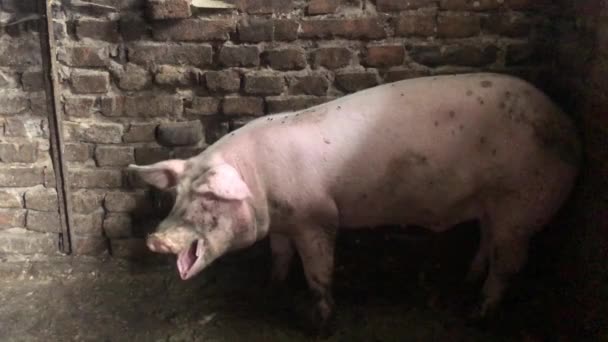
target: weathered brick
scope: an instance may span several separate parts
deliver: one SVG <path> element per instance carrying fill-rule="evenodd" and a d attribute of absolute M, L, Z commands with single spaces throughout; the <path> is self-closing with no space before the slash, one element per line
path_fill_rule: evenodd
<path fill-rule="evenodd" d="M 56 190 L 53 188 L 46 188 L 42 186 L 38 186 L 33 188 L 26 191 L 24 196 L 26 208 L 41 211 L 49 211 L 58 212 L 58 199 Z"/>
<path fill-rule="evenodd" d="M 90 149 L 87 144 L 73 143 L 66 143 L 65 146 L 64 154 L 66 161 L 71 162 L 84 162 L 90 159 Z"/>
<path fill-rule="evenodd" d="M 0 88 L 5 89 L 18 88 L 19 86 L 18 77 L 19 77 L 18 73 L 11 71 L 6 71 L 0 70 Z"/>
<path fill-rule="evenodd" d="M 41 58 L 39 42 L 37 38 L 35 39 L 12 39 L 4 40 L 0 45 L 0 65 L 8 67 L 41 65 Z M 36 38 L 33 35 L 32 38 Z"/>
<path fill-rule="evenodd" d="M 139 43 L 131 45 L 128 49 L 128 57 L 130 62 L 148 65 L 168 64 L 173 65 L 190 65 L 202 67 L 208 66 L 212 64 L 213 50 L 211 46 L 206 44 L 182 44 L 178 45 L 163 43 Z"/>
<path fill-rule="evenodd" d="M 504 1 L 490 0 L 440 0 L 440 8 L 446 10 L 467 11 L 472 10 L 479 11 L 483 11 L 496 9 L 501 7 Z"/>
<path fill-rule="evenodd" d="M 240 89 L 241 80 L 240 75 L 238 72 L 230 70 L 224 70 L 222 71 L 210 71 L 205 74 L 206 84 L 208 89 L 212 91 L 216 91 L 235 92 Z"/>
<path fill-rule="evenodd" d="M 58 252 L 58 245 L 57 234 L 44 234 L 25 231 L 24 229 L 17 232 L 11 231 L 0 232 L 0 253 L 29 254 L 41 254 L 50 255 Z"/>
<path fill-rule="evenodd" d="M 236 0 L 236 4 L 238 8 L 242 11 L 252 14 L 260 14 L 283 13 L 288 13 L 292 9 L 294 5 L 291 0 Z"/>
<path fill-rule="evenodd" d="M 474 15 L 447 15 L 439 15 L 438 20 L 438 36 L 446 38 L 462 38 L 474 36 L 479 34 L 481 29 L 481 22 L 479 17 Z"/>
<path fill-rule="evenodd" d="M 152 253 L 147 247 L 144 239 L 138 238 L 131 238 L 127 239 L 111 239 L 111 246 L 112 256 L 120 258 L 131 259 L 142 259 L 155 256 Z"/>
<path fill-rule="evenodd" d="M 513 10 L 528 10 L 533 9 L 539 6 L 546 6 L 551 1 L 547 0 L 543 1 L 544 0 L 506 0 L 506 3 L 509 8 Z"/>
<path fill-rule="evenodd" d="M 226 121 L 211 121 L 206 124 L 207 129 L 205 133 L 206 141 L 210 144 L 212 144 L 230 132 L 230 122 Z"/>
<path fill-rule="evenodd" d="M 219 60 L 221 64 L 225 66 L 244 67 L 258 66 L 260 63 L 260 52 L 257 46 L 223 46 L 220 50 L 219 56 Z"/>
<path fill-rule="evenodd" d="M 269 113 L 280 113 L 305 109 L 331 100 L 333 98 L 327 97 L 299 96 L 288 96 L 286 97 L 271 97 L 267 98 L 268 110 Z"/>
<path fill-rule="evenodd" d="M 398 11 L 416 9 L 425 7 L 429 7 L 435 5 L 436 0 L 410 0 L 406 1 L 400 0 L 377 0 L 376 5 L 378 10 L 383 12 Z"/>
<path fill-rule="evenodd" d="M 43 136 L 44 132 L 42 130 L 42 120 L 38 119 L 14 118 L 6 118 L 4 124 L 4 135 L 8 137 L 23 137 L 32 138 L 39 137 Z"/>
<path fill-rule="evenodd" d="M 274 40 L 279 41 L 292 41 L 298 39 L 298 30 L 300 26 L 299 23 L 292 19 L 276 19 L 274 22 Z"/>
<path fill-rule="evenodd" d="M 106 166 L 125 166 L 133 163 L 134 159 L 134 153 L 132 147 L 122 146 L 97 146 L 95 149 L 95 158 L 97 166 L 103 167 Z"/>
<path fill-rule="evenodd" d="M 120 170 L 89 169 L 78 169 L 74 168 L 69 170 L 69 185 L 73 188 L 114 188 L 122 186 L 122 174 Z"/>
<path fill-rule="evenodd" d="M 122 141 L 123 127 L 121 124 L 113 123 L 94 123 L 90 124 L 86 123 L 80 123 L 64 122 L 64 134 L 66 141 L 76 141 L 92 143 L 104 143 L 108 144 L 115 143 L 119 143 Z"/>
<path fill-rule="evenodd" d="M 37 143 L 0 143 L 0 161 L 7 163 L 32 163 L 36 161 L 38 157 L 38 147 Z"/>
<path fill-rule="evenodd" d="M 42 72 L 38 70 L 29 70 L 23 72 L 21 80 L 22 81 L 23 89 L 26 91 L 39 91 L 44 89 L 44 85 L 43 81 Z"/>
<path fill-rule="evenodd" d="M 141 165 L 146 165 L 169 159 L 170 155 L 170 151 L 166 148 L 162 147 L 143 147 L 135 149 L 135 158 L 136 164 Z"/>
<path fill-rule="evenodd" d="M 318 68 L 320 66 L 324 67 L 328 69 L 337 69 L 346 66 L 350 64 L 353 57 L 353 53 L 350 49 L 343 47 L 324 47 L 318 49 L 313 52 L 313 63 L 314 67 Z"/>
<path fill-rule="evenodd" d="M 410 15 L 400 15 L 395 22 L 395 34 L 398 36 L 410 36 L 429 37 L 435 35 L 437 26 L 436 16 L 432 14 L 417 14 L 413 15 L 409 14 Z"/>
<path fill-rule="evenodd" d="M 103 218 L 104 214 L 103 211 L 97 211 L 86 215 L 80 214 L 72 214 L 72 223 L 71 230 L 74 235 L 83 236 L 102 236 L 103 232 L 102 226 L 103 222 Z"/>
<path fill-rule="evenodd" d="M 345 71 L 336 74 L 336 85 L 342 89 L 348 92 L 354 92 L 368 88 L 378 85 L 378 76 L 376 72 L 370 71 Z"/>
<path fill-rule="evenodd" d="M 267 50 L 262 54 L 262 58 L 265 64 L 276 70 L 299 70 L 305 68 L 307 63 L 305 54 L 303 49 L 299 48 L 284 48 L 282 49 L 277 49 Z"/>
<path fill-rule="evenodd" d="M 150 142 L 155 141 L 155 134 L 156 128 L 159 124 L 151 123 L 134 123 L 129 126 L 128 130 L 123 137 L 123 141 L 127 143 L 142 142 Z"/>
<path fill-rule="evenodd" d="M 186 0 L 148 0 L 146 9 L 147 13 L 150 18 L 154 20 L 169 19 L 176 19 L 189 18 L 192 14 L 190 6 L 190 1 Z"/>
<path fill-rule="evenodd" d="M 0 115 L 11 115 L 18 114 L 28 109 L 29 105 L 28 106 L 28 101 L 26 97 L 21 95 L 8 95 L 0 94 Z"/>
<path fill-rule="evenodd" d="M 442 47 L 436 46 L 414 46 L 409 48 L 409 53 L 413 60 L 421 64 L 429 66 L 449 65 L 466 66 L 483 66 L 495 62 L 498 50 L 495 46 L 489 45 L 482 46 L 470 45 L 447 45 Z"/>
<path fill-rule="evenodd" d="M 52 167 L 44 167 L 42 170 L 43 179 L 43 183 L 42 184 L 46 187 L 56 187 L 56 176 Z"/>
<path fill-rule="evenodd" d="M 101 209 L 104 196 L 102 192 L 86 189 L 74 191 L 71 192 L 71 204 L 72 210 L 76 213 L 87 214 Z"/>
<path fill-rule="evenodd" d="M 198 119 L 194 121 L 166 123 L 160 124 L 157 130 L 157 140 L 160 145 L 169 147 L 193 145 L 197 144 L 203 137 L 204 130 L 202 124 Z"/>
<path fill-rule="evenodd" d="M 173 117 L 178 116 L 183 112 L 183 100 L 177 96 L 165 95 L 149 96 L 143 95 L 145 96 L 132 96 L 126 97 L 124 107 L 125 115 L 129 116 L 150 117 L 169 116 Z"/>
<path fill-rule="evenodd" d="M 502 13 L 500 14 L 493 14 L 483 19 L 483 28 L 484 30 L 494 34 L 510 37 L 522 37 L 528 35 L 532 28 L 532 21 L 530 18 L 520 14 L 515 14 L 511 13 L 507 14 Z"/>
<path fill-rule="evenodd" d="M 35 93 L 33 92 L 29 94 L 29 98 L 30 108 L 33 114 L 39 116 L 47 116 L 47 98 L 45 92 L 37 92 Z"/>
<path fill-rule="evenodd" d="M 326 95 L 329 88 L 329 81 L 326 76 L 320 75 L 308 75 L 304 76 L 296 77 L 290 80 L 289 93 L 296 95 L 314 95 L 321 96 Z"/>
<path fill-rule="evenodd" d="M 191 68 L 179 67 L 168 65 L 164 65 L 157 68 L 154 77 L 155 82 L 160 85 L 179 86 L 183 86 L 194 85 L 198 84 L 198 73 L 194 72 Z"/>
<path fill-rule="evenodd" d="M 25 227 L 26 210 L 20 209 L 0 209 L 0 229 L 3 229 L 17 227 Z"/>
<path fill-rule="evenodd" d="M 26 227 L 28 230 L 46 233 L 57 233 L 61 232 L 61 226 L 58 212 L 52 212 L 31 210 L 27 210 Z"/>
<path fill-rule="evenodd" d="M 387 36 L 382 23 L 377 17 L 372 17 L 370 18 L 333 19 L 309 19 L 301 22 L 301 30 L 299 36 L 302 38 L 330 38 L 335 37 L 351 39 L 379 39 Z"/>
<path fill-rule="evenodd" d="M 13 168 L 4 168 L 0 169 L 0 187 L 28 187 L 37 185 L 42 183 L 43 179 L 43 171 L 41 168 L 27 167 L 15 167 Z"/>
<path fill-rule="evenodd" d="M 95 103 L 96 99 L 95 97 L 87 97 L 77 96 L 79 97 L 71 96 L 65 96 L 63 102 L 64 111 L 68 118 L 87 118 L 92 116 Z"/>
<path fill-rule="evenodd" d="M 262 98 L 256 97 L 227 96 L 223 99 L 222 104 L 222 109 L 224 114 L 229 115 L 262 115 L 264 112 L 264 102 Z"/>
<path fill-rule="evenodd" d="M 124 113 L 124 108 L 125 96 L 107 96 L 101 97 L 100 102 L 100 112 L 105 116 L 111 117 L 122 116 Z"/>
<path fill-rule="evenodd" d="M 0 208 L 23 208 L 23 194 L 14 190 L 0 190 Z"/>
<path fill-rule="evenodd" d="M 155 39 L 160 40 L 185 41 L 215 41 L 213 40 L 225 41 L 230 38 L 229 34 L 236 30 L 234 20 L 230 19 L 187 19 L 174 22 L 159 22 L 155 23 L 154 28 L 153 35 Z"/>
<path fill-rule="evenodd" d="M 272 73 L 262 72 L 252 73 L 244 75 L 244 89 L 245 93 L 255 95 L 277 95 L 282 93 L 284 89 L 285 85 L 285 80 L 283 76 Z"/>
<path fill-rule="evenodd" d="M 219 114 L 220 110 L 220 99 L 216 97 L 194 97 L 190 108 L 186 108 L 186 113 L 189 115 L 212 115 Z"/>
<path fill-rule="evenodd" d="M 253 42 L 270 41 L 274 39 L 274 31 L 275 29 L 274 20 L 261 18 L 246 17 L 240 20 L 237 27 L 237 31 L 239 36 L 240 41 L 245 42 Z"/>
<path fill-rule="evenodd" d="M 384 76 L 385 82 L 389 83 L 402 80 L 421 77 L 428 76 L 429 72 L 425 70 L 417 70 L 398 68 L 388 70 Z"/>
<path fill-rule="evenodd" d="M 543 56 L 540 52 L 542 48 L 534 44 L 527 42 L 522 43 L 514 43 L 507 45 L 506 49 L 505 60 L 505 65 L 510 66 L 532 64 L 538 64 L 543 61 Z"/>
<path fill-rule="evenodd" d="M 127 63 L 125 67 L 123 72 L 119 76 L 118 88 L 125 90 L 140 90 L 146 87 L 150 84 L 151 78 L 149 72 L 145 69 L 135 64 L 131 63 Z"/>
<path fill-rule="evenodd" d="M 404 59 L 405 55 L 405 50 L 403 45 L 377 45 L 373 46 L 368 46 L 366 50 L 365 65 L 377 67 L 382 67 L 399 65 L 403 64 Z"/>
<path fill-rule="evenodd" d="M 124 214 L 111 213 L 105 216 L 103 223 L 103 228 L 105 235 L 109 238 L 121 238 L 128 237 L 132 235 L 132 221 L 130 215 Z"/>
<path fill-rule="evenodd" d="M 307 14 L 311 15 L 328 14 L 336 12 L 340 3 L 340 0 L 311 0 L 308 5 L 307 10 Z"/>
<path fill-rule="evenodd" d="M 105 197 L 104 204 L 105 209 L 110 212 L 115 212 L 126 213 L 131 212 L 139 208 L 138 207 L 143 205 L 146 199 L 143 193 L 139 192 L 129 192 L 113 191 L 107 193 Z"/>
<path fill-rule="evenodd" d="M 71 240 L 72 246 L 72 252 L 76 255 L 81 255 L 98 256 L 107 252 L 108 248 L 108 242 L 105 237 L 97 236 L 84 236 L 74 235 Z"/>
<path fill-rule="evenodd" d="M 116 21 L 112 21 L 92 19 L 79 19 L 76 24 L 76 34 L 79 39 L 90 38 L 90 39 L 101 40 L 110 42 L 114 42 L 118 41 L 119 36 L 118 31 L 118 24 Z"/>
<path fill-rule="evenodd" d="M 141 40 L 149 36 L 150 30 L 148 24 L 141 16 L 132 14 L 128 14 L 124 13 L 126 14 L 121 14 L 119 21 L 119 29 L 124 41 L 134 41 Z"/>
<path fill-rule="evenodd" d="M 71 76 L 71 81 L 74 93 L 104 93 L 108 91 L 109 85 L 109 75 L 107 72 L 103 72 L 87 70 L 73 70 Z"/>
<path fill-rule="evenodd" d="M 74 46 L 72 47 L 66 47 L 58 52 L 58 60 L 69 66 L 78 67 L 100 67 L 105 66 L 108 61 L 109 53 L 108 49 L 106 47 L 92 46 Z"/>
<path fill-rule="evenodd" d="M 35 13 L 37 9 L 36 5 L 37 5 L 36 1 L 32 0 L 2 0 L 1 5 L 3 10 L 9 12 L 33 13 Z"/>

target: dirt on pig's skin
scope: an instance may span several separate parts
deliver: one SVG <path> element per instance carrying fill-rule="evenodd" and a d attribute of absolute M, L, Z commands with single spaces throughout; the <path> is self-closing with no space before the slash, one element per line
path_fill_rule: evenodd
<path fill-rule="evenodd" d="M 0 256 L 0 341 L 310 341 L 317 340 L 304 333 L 286 304 L 277 306 L 273 297 L 263 296 L 269 263 L 267 246 L 261 244 L 250 249 L 221 258 L 197 277 L 189 281 L 180 280 L 171 259 L 163 266 L 120 261 L 110 257 L 104 260 L 64 257 L 27 260 Z M 338 263 L 334 288 L 338 313 L 334 333 L 327 341 L 517 341 L 528 335 L 520 330 L 512 330 L 502 322 L 502 329 L 481 329 L 466 324 L 464 318 L 446 309 L 430 305 L 433 292 L 420 275 L 434 268 L 433 261 L 422 263 L 429 245 L 423 243 L 409 244 L 396 241 L 385 246 L 374 261 L 364 257 L 375 242 L 354 238 L 343 243 L 337 253 Z M 289 284 L 296 303 L 306 295 L 301 269 L 295 267 Z"/>

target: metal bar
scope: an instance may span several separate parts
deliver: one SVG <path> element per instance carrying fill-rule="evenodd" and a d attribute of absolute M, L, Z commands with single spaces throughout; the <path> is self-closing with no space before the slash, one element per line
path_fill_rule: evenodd
<path fill-rule="evenodd" d="M 66 254 L 72 254 L 72 249 L 70 229 L 71 225 L 70 216 L 70 211 L 71 207 L 69 183 L 67 181 L 67 165 L 64 158 L 64 150 L 61 114 L 59 96 L 58 92 L 60 88 L 57 78 L 56 51 L 52 15 L 51 0 L 38 0 L 38 12 L 42 15 L 39 35 L 42 59 L 43 77 L 45 88 L 49 124 L 50 138 L 50 149 L 56 181 L 56 188 L 58 196 L 61 230 L 59 242 L 60 251 Z"/>

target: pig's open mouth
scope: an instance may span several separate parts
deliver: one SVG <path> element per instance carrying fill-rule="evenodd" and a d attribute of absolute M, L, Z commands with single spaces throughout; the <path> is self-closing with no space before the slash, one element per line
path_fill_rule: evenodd
<path fill-rule="evenodd" d="M 199 241 L 195 239 L 190 245 L 190 246 L 178 254 L 177 263 L 178 268 L 181 278 L 184 280 L 191 278 L 198 270 L 199 267 L 195 267 L 202 262 L 200 256 Z"/>

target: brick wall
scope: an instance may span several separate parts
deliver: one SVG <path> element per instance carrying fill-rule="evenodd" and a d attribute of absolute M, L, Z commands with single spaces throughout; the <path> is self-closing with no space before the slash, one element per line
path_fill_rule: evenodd
<path fill-rule="evenodd" d="M 427 0 L 407 1 L 386 0 L 236 1 L 234 10 L 204 10 L 184 6 L 183 1 L 95 0 L 85 4 L 59 0 L 55 5 L 55 15 L 65 139 L 65 152 L 71 188 L 74 251 L 80 254 L 102 254 L 107 246 L 115 256 L 130 256 L 144 251 L 142 236 L 154 223 L 154 215 L 159 209 L 145 187 L 123 171 L 128 163 L 146 164 L 172 157 L 184 158 L 196 154 L 223 135 L 260 115 L 303 108 L 385 82 L 423 75 L 484 70 L 504 71 L 535 79 L 543 70 L 546 19 L 537 1 L 508 0 L 502 1 Z M 101 242 L 109 238 L 108 246 Z"/>
<path fill-rule="evenodd" d="M 55 177 L 49 151 L 50 145 L 45 93 L 41 69 L 41 59 L 37 21 L 26 18 L 35 18 L 36 9 L 34 1 L 10 0 L 1 0 L 0 5 L 0 93 L 0 253 L 11 253 L 26 254 L 35 253 L 52 254 L 58 251 L 58 235 L 60 229 L 57 194 L 55 188 Z"/>

